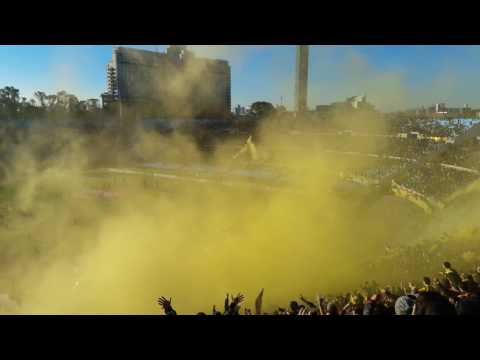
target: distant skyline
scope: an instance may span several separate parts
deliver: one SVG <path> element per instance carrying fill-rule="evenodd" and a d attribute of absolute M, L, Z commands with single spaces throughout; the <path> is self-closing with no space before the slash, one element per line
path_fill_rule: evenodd
<path fill-rule="evenodd" d="M 366 94 L 369 101 L 384 111 L 399 110 L 445 102 L 450 106 L 459 107 L 468 103 L 471 107 L 480 108 L 479 83 L 480 46 L 315 46 L 310 48 L 310 61 L 308 105 L 312 110 L 317 105 L 341 101 L 350 96 Z M 111 58 L 113 45 L 88 45 L 74 46 L 30 45 L 12 46 L 0 45 L 0 87 L 14 86 L 20 90 L 21 96 L 31 98 L 36 90 L 52 93 L 64 90 L 81 98 L 98 98 L 106 89 L 106 65 Z M 279 105 L 283 96 L 283 105 L 293 110 L 294 93 L 295 45 L 234 46 L 222 45 L 189 46 L 197 55 L 228 60 L 232 70 L 232 109 L 238 104 L 248 107 L 253 101 L 263 100 Z M 151 50 L 165 51 L 167 45 L 131 46 Z"/>

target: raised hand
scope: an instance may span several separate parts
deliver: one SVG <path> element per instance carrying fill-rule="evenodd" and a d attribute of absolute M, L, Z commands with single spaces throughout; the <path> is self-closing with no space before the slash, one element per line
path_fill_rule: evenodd
<path fill-rule="evenodd" d="M 229 295 L 227 292 L 224 304 L 224 309 L 225 313 L 227 313 L 229 309 Z"/>
<path fill-rule="evenodd" d="M 163 297 L 158 298 L 158 304 L 163 308 L 166 315 L 176 315 L 176 313 L 171 304 L 172 300 L 171 297 L 168 301 L 165 297 L 161 296 Z"/>
<path fill-rule="evenodd" d="M 239 313 L 240 306 L 238 305 L 244 300 L 244 296 L 240 293 L 235 296 L 231 295 L 232 298 L 230 304 L 228 304 L 228 297 L 225 301 L 226 310 L 225 313 L 227 315 L 238 315 Z"/>
<path fill-rule="evenodd" d="M 244 295 L 243 295 L 240 293 L 235 297 L 234 298 L 232 294 L 232 304 L 239 305 L 242 301 L 243 303 L 244 297 Z"/>
<path fill-rule="evenodd" d="M 262 306 L 263 300 L 263 296 L 264 290 L 263 288 L 257 297 L 255 303 L 255 315 L 261 315 Z"/>
<path fill-rule="evenodd" d="M 165 297 L 161 296 L 163 297 L 158 298 L 158 304 L 164 308 L 164 309 L 168 309 L 171 308 L 171 297 L 169 301 Z"/>

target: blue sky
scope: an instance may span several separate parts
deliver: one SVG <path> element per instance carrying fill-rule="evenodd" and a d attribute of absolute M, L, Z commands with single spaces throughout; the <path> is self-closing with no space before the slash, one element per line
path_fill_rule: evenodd
<path fill-rule="evenodd" d="M 352 95 L 366 94 L 371 102 L 383 110 L 395 110 L 440 102 L 459 107 L 465 103 L 475 107 L 480 107 L 479 89 L 480 85 L 480 46 L 312 46 L 310 52 L 309 95 L 309 107 L 341 100 Z M 82 98 L 98 97 L 105 89 L 105 68 L 113 50 L 111 45 L 73 46 L 52 46 L 34 45 L 10 46 L 0 45 L 0 87 L 12 85 L 20 89 L 21 95 L 30 98 L 37 89 L 51 94 L 63 89 Z M 282 97 L 285 106 L 293 108 L 294 90 L 295 46 L 279 45 L 269 45 L 259 46 L 197 45 L 191 47 L 197 55 L 229 60 L 232 68 L 232 105 L 240 104 L 247 106 L 256 100 L 265 100 L 279 105 Z M 163 51 L 167 45 L 146 45 L 133 47 Z"/>

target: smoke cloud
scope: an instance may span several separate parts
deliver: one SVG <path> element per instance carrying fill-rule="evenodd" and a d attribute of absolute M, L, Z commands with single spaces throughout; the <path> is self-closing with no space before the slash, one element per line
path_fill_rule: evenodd
<path fill-rule="evenodd" d="M 20 302 L 19 313 L 115 313 L 155 314 L 159 311 L 155 300 L 159 295 L 171 296 L 175 307 L 183 314 L 209 310 L 207 304 L 221 306 L 225 292 L 244 292 L 251 303 L 261 287 L 266 289 L 266 309 L 282 304 L 301 293 L 330 292 L 345 290 L 363 280 L 357 276 L 360 263 L 382 252 L 386 241 L 399 241 L 406 233 L 399 228 L 406 223 L 411 224 L 409 207 L 396 205 L 387 199 L 370 203 L 365 194 L 342 198 L 336 189 L 338 182 L 337 172 L 347 167 L 362 168 L 361 161 L 340 161 L 334 156 L 316 151 L 314 138 L 308 135 L 300 140 L 265 130 L 261 134 L 260 153 L 274 153 L 271 163 L 288 175 L 288 186 L 274 191 L 261 191 L 254 182 L 247 186 L 224 186 L 215 177 L 211 182 L 199 183 L 186 180 L 170 181 L 156 179 L 152 176 L 112 174 L 101 179 L 87 172 L 87 165 L 99 155 L 90 146 L 91 140 L 63 135 L 56 141 L 62 144 L 46 164 L 35 160 L 43 145 L 34 139 L 18 153 L 15 170 L 18 185 L 7 228 L 1 232 L 1 242 L 4 249 L 3 286 Z M 147 158 L 167 163 L 194 166 L 202 162 L 203 157 L 188 137 L 174 136 L 170 138 L 142 133 L 133 152 L 143 153 Z M 207 165 L 236 170 L 239 164 L 232 164 L 231 155 L 237 144 L 227 142 L 220 145 Z M 90 195 L 92 190 L 116 194 L 112 199 Z M 385 221 L 384 213 L 393 208 L 397 216 L 394 221 Z"/>
<path fill-rule="evenodd" d="M 2 258 L 0 287 L 19 303 L 14 313 L 33 314 L 159 314 L 156 298 L 160 296 L 173 297 L 173 305 L 179 313 L 209 312 L 213 304 L 221 308 L 225 294 L 243 292 L 250 308 L 260 288 L 265 288 L 265 310 L 284 304 L 301 293 L 310 296 L 318 292 L 328 294 L 351 289 L 365 280 L 364 262 L 381 255 L 387 244 L 415 241 L 423 235 L 422 227 L 428 225 L 428 235 L 435 236 L 440 223 L 449 224 L 452 232 L 474 225 L 475 218 L 445 217 L 427 218 L 412 205 L 386 194 L 373 194 L 367 190 L 340 191 L 338 173 L 350 169 L 361 169 L 372 165 L 371 160 L 344 157 L 320 151 L 322 146 L 314 131 L 296 137 L 271 119 L 260 129 L 257 144 L 261 159 L 268 158 L 270 167 L 285 174 L 286 185 L 265 190 L 258 180 L 243 181 L 238 187 L 226 172 L 255 171 L 261 169 L 231 159 L 245 139 L 219 142 L 214 153 L 207 159 L 189 137 L 180 135 L 162 136 L 140 131 L 131 135 L 135 141 L 126 149 L 119 146 L 116 138 L 106 135 L 82 136 L 66 130 L 46 130 L 30 137 L 16 148 L 13 166 L 5 183 L 13 189 L 7 200 L 1 200 L 6 205 L 0 238 Z M 384 88 L 385 103 L 403 95 L 400 77 L 386 73 L 372 77 L 376 87 Z M 161 171 L 138 166 L 139 162 L 175 165 L 179 169 L 166 177 L 154 176 Z M 111 164 L 118 172 L 92 172 L 91 163 Z M 370 121 L 365 114 L 362 124 L 369 123 L 370 132 L 384 133 L 380 122 Z M 373 152 L 383 144 L 374 138 L 363 146 L 366 152 Z M 223 174 L 210 177 L 204 171 L 207 167 L 223 169 Z M 176 79 L 176 91 L 181 92 L 185 79 Z M 347 123 L 349 119 L 336 114 L 338 123 Z M 192 69 L 188 76 L 196 77 L 197 69 Z M 363 68 L 361 60 L 351 66 Z"/>

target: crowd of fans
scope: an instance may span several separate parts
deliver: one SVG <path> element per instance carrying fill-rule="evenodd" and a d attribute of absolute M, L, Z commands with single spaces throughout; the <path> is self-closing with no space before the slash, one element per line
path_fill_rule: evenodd
<path fill-rule="evenodd" d="M 398 172 L 398 176 L 396 176 L 396 181 L 403 185 L 427 196 L 433 197 L 437 199 L 441 199 L 451 194 L 461 188 L 478 179 L 478 175 L 474 173 L 470 173 L 465 171 L 461 171 L 443 166 L 437 163 L 430 163 L 418 164 L 404 163 L 402 166 L 403 170 Z"/>
<path fill-rule="evenodd" d="M 397 114 L 391 114 L 388 124 L 391 132 L 400 133 L 419 132 L 428 136 L 454 137 L 466 133 L 471 128 L 480 122 L 478 118 L 464 119 L 422 119 L 415 115 L 409 114 L 411 115 L 405 114 L 404 116 Z"/>
<path fill-rule="evenodd" d="M 392 138 L 386 145 L 385 151 L 394 156 L 417 159 L 421 156 L 425 156 L 432 153 L 440 150 L 444 144 L 436 142 L 432 140 L 428 139 L 420 139 L 422 140 L 412 139 Z"/>
<path fill-rule="evenodd" d="M 370 183 L 375 184 L 384 182 L 389 183 L 393 180 L 399 184 L 433 199 L 443 200 L 458 190 L 477 180 L 480 176 L 476 173 L 444 165 L 438 162 L 423 162 L 395 161 L 387 159 L 379 159 L 377 165 L 364 169 L 358 169 L 349 171 L 346 177 L 354 178 L 361 178 Z"/>
<path fill-rule="evenodd" d="M 254 311 L 246 307 L 242 308 L 244 297 L 241 293 L 235 296 L 227 294 L 224 303 L 223 311 L 218 310 L 213 305 L 211 315 L 331 315 L 480 315 L 480 265 L 470 274 L 461 274 L 456 271 L 449 262 L 444 262 L 442 270 L 437 278 L 423 277 L 421 284 L 417 285 L 411 282 L 406 286 L 401 285 L 396 287 L 387 286 L 381 289 L 375 281 L 367 282 L 358 290 L 338 296 L 326 297 L 318 295 L 313 302 L 301 295 L 298 300 L 293 300 L 284 308 L 279 308 L 269 312 L 263 311 L 262 306 L 264 289 L 256 298 Z M 177 315 L 171 300 L 161 296 L 157 301 L 166 315 Z M 209 315 L 204 312 L 200 312 L 196 315 Z"/>
<path fill-rule="evenodd" d="M 480 233 L 480 229 L 474 228 L 471 232 L 462 236 L 453 236 L 445 233 L 439 237 L 425 239 L 410 245 L 405 244 L 393 247 L 386 246 L 384 255 L 370 261 L 358 265 L 360 278 L 367 278 L 376 273 L 377 279 L 360 283 L 352 292 L 336 295 L 317 295 L 313 301 L 301 295 L 282 308 L 275 308 L 266 310 L 262 308 L 264 291 L 262 290 L 255 300 L 253 310 L 246 306 L 242 308 L 245 299 L 242 294 L 226 296 L 223 311 L 213 307 L 212 315 L 375 315 L 480 315 Z M 167 315 L 176 315 L 171 299 L 163 297 L 157 301 Z M 201 311 L 198 315 L 209 315 Z M 450 259 L 449 263 L 443 259 Z"/>

